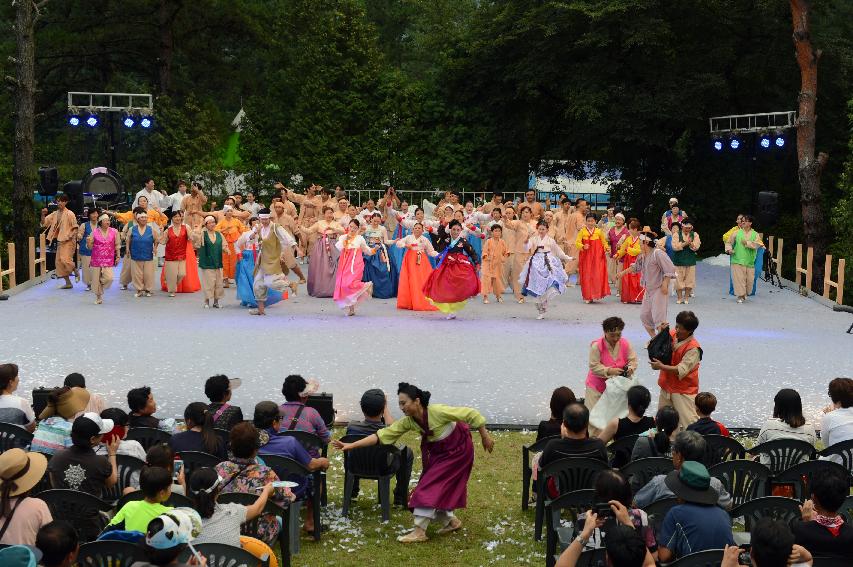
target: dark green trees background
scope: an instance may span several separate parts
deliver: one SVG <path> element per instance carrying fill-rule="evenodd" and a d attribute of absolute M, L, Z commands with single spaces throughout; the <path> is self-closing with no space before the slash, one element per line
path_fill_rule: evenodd
<path fill-rule="evenodd" d="M 37 112 L 36 163 L 58 165 L 62 181 L 81 177 L 91 166 L 108 164 L 109 151 L 104 128 L 71 130 L 66 124 L 66 94 L 69 90 L 155 93 L 155 128 L 150 132 L 118 130 L 118 170 L 134 188 L 148 172 L 170 189 L 181 178 L 203 175 L 219 187 L 233 117 L 242 106 L 247 114 L 235 169 L 255 191 L 269 192 L 271 180 L 301 175 L 304 181 L 361 190 L 390 183 L 401 189 L 518 190 L 526 186 L 529 169 L 547 161 L 567 162 L 568 173 L 589 173 L 611 183 L 612 196 L 634 215 L 652 222 L 671 195 L 678 195 L 710 245 L 740 210 L 750 210 L 757 190 L 779 191 L 783 216 L 773 232 L 796 241 L 801 229 L 793 136 L 784 151 L 712 152 L 708 129 L 709 116 L 796 109 L 800 75 L 792 51 L 790 6 L 785 0 L 704 0 L 690 3 L 659 0 L 104 0 L 49 0 L 36 33 Z M 851 209 L 850 148 L 849 100 L 853 91 L 853 3 L 846 0 L 815 1 L 811 25 L 815 44 L 823 50 L 819 73 L 817 149 L 831 155 L 822 179 L 826 218 L 833 220 L 835 251 L 851 255 Z M 0 233 L 8 226 L 13 119 L 11 94 L 0 92 Z M 2 75 L 13 74 L 14 34 L 0 34 Z M 14 10 L 8 0 L 0 8 L 0 25 L 9 30 Z"/>

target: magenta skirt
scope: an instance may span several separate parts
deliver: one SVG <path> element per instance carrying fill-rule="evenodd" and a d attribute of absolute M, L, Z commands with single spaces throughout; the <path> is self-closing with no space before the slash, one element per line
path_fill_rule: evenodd
<path fill-rule="evenodd" d="M 432 508 L 440 510 L 453 510 L 467 507 L 467 485 L 474 462 L 474 448 L 469 426 L 463 422 L 457 422 L 453 432 L 445 439 L 435 442 L 421 442 L 423 469 L 419 482 L 409 498 L 409 508 Z"/>

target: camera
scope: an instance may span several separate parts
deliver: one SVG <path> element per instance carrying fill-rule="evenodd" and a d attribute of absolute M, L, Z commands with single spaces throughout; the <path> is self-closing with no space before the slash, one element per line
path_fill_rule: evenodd
<path fill-rule="evenodd" d="M 594 504 L 593 512 L 597 515 L 598 520 L 605 520 L 613 517 L 613 513 L 609 503 L 607 502 L 600 502 Z"/>
<path fill-rule="evenodd" d="M 621 373 L 619 375 L 627 378 L 629 370 L 629 366 L 627 363 L 622 369 Z"/>

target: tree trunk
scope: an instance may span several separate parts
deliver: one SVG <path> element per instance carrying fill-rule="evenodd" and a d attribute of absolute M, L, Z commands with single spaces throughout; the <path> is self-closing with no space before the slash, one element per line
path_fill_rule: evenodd
<path fill-rule="evenodd" d="M 822 152 L 815 157 L 817 83 L 817 70 L 821 52 L 812 45 L 809 26 L 810 0 L 790 0 L 793 25 L 793 38 L 796 59 L 801 73 L 801 87 L 799 95 L 799 115 L 797 121 L 797 138 L 798 174 L 801 190 L 801 205 L 805 245 L 814 247 L 813 288 L 821 290 L 824 276 L 824 259 L 827 249 L 826 221 L 823 214 L 820 178 L 829 156 Z"/>
<path fill-rule="evenodd" d="M 28 260 L 28 238 L 34 235 L 37 227 L 36 214 L 32 198 L 33 190 L 36 186 L 36 173 L 34 167 L 34 148 L 35 138 L 34 129 L 35 81 L 34 58 L 35 44 L 34 29 L 40 7 L 44 5 L 44 0 L 37 5 L 31 0 L 16 0 L 15 7 L 16 18 L 14 28 L 16 43 L 16 53 L 15 58 L 16 73 L 14 82 L 15 98 L 15 121 L 12 206 L 14 212 L 12 234 L 16 249 L 16 264 L 19 274 L 17 279 L 20 283 L 26 279 Z"/>
<path fill-rule="evenodd" d="M 170 94 L 172 83 L 172 68 L 174 49 L 174 22 L 183 4 L 182 0 L 160 0 L 158 13 L 159 37 L 158 60 L 158 75 L 159 93 L 166 95 Z"/>

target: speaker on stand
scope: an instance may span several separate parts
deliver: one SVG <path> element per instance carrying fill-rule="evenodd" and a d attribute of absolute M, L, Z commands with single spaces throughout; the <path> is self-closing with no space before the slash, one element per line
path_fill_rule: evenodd
<path fill-rule="evenodd" d="M 766 230 L 776 224 L 779 218 L 778 201 L 778 193 L 771 191 L 762 191 L 758 193 L 758 198 L 756 218 L 757 225 L 761 232 L 766 232 Z"/>

